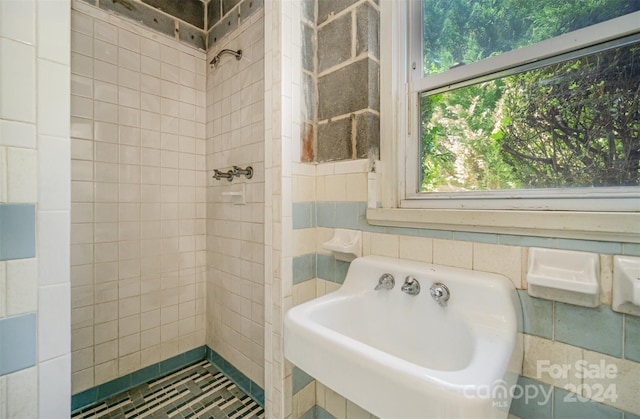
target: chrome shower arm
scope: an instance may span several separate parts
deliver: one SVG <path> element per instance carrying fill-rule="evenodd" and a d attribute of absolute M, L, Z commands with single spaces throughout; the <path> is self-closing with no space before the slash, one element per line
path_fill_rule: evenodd
<path fill-rule="evenodd" d="M 214 57 L 210 63 L 210 68 L 215 69 L 220 62 L 222 55 L 227 54 L 228 54 L 232 55 L 236 57 L 236 60 L 240 60 L 242 58 L 243 54 L 242 50 L 240 49 L 236 51 L 229 49 L 223 49 Z"/>

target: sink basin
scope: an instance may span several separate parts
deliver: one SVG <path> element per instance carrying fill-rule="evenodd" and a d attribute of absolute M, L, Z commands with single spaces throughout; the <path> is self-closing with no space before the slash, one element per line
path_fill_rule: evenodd
<path fill-rule="evenodd" d="M 352 261 L 344 283 L 338 291 L 289 309 L 284 319 L 284 352 L 287 359 L 328 387 L 381 418 L 503 418 L 507 416 L 511 399 L 510 394 L 521 370 L 523 351 L 520 331 L 521 308 L 514 286 L 507 278 L 499 275 L 377 256 L 366 256 Z M 429 287 L 436 282 L 444 283 L 452 294 L 445 308 L 431 298 Z M 408 295 L 400 290 L 407 275 L 415 276 L 423 290 L 417 295 Z M 390 290 L 373 290 L 384 272 L 395 276 L 396 286 Z"/>

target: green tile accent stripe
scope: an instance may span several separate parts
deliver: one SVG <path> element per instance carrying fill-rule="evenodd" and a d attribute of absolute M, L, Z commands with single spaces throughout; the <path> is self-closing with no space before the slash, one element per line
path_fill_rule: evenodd
<path fill-rule="evenodd" d="M 317 255 L 317 277 L 329 281 L 341 284 L 344 283 L 345 278 L 350 265 L 351 263 L 337 260 L 332 256 L 319 253 Z"/>
<path fill-rule="evenodd" d="M 622 419 L 622 412 L 618 410 L 602 404 L 580 398 L 575 394 L 571 393 L 559 388 L 554 388 L 554 404 L 553 408 L 554 418 L 569 418 L 592 419 Z"/>
<path fill-rule="evenodd" d="M 312 279 L 316 277 L 316 253 L 304 255 L 293 257 L 292 263 L 293 275 L 293 285 L 298 284 Z"/>
<path fill-rule="evenodd" d="M 315 202 L 301 202 L 297 203 L 294 203 L 292 209 L 293 229 L 302 229 L 316 227 L 316 223 L 315 210 L 316 207 Z"/>
<path fill-rule="evenodd" d="M 35 257 L 35 204 L 0 204 L 0 261 L 5 260 L 31 258 Z"/>
<path fill-rule="evenodd" d="M 586 251 L 607 254 L 620 254 L 632 256 L 640 256 L 640 244 L 584 240 L 512 235 L 508 234 L 494 234 L 458 231 L 427 229 L 375 226 L 368 223 L 366 217 L 367 202 L 331 202 L 319 201 L 317 202 L 301 202 L 293 203 L 293 229 L 317 227 L 334 228 L 344 228 L 360 230 L 367 232 L 415 236 L 472 242 L 528 247 L 554 248 L 567 250 Z"/>
<path fill-rule="evenodd" d="M 294 365 L 292 373 L 292 380 L 293 394 L 295 394 L 314 381 L 314 378 L 299 368 Z"/>
<path fill-rule="evenodd" d="M 518 290 L 518 295 L 520 299 L 523 313 L 523 332 L 527 334 L 543 337 L 548 339 L 552 339 L 553 323 L 553 301 L 531 297 L 526 290 Z"/>
<path fill-rule="evenodd" d="M 640 362 L 640 317 L 625 315 L 625 333 L 624 352 L 625 358 L 636 362 Z"/>
<path fill-rule="evenodd" d="M 612 311 L 608 306 L 602 305 L 596 308 L 589 308 L 556 302 L 554 323 L 555 329 L 554 339 L 572 345 L 620 358 L 622 354 L 623 337 L 623 315 Z"/>
<path fill-rule="evenodd" d="M 34 366 L 36 363 L 36 333 L 37 317 L 35 313 L 31 313 L 23 315 L 0 319 L 0 376 Z"/>
<path fill-rule="evenodd" d="M 336 419 L 335 417 L 318 405 L 315 405 L 311 408 L 300 417 L 300 419 Z"/>
<path fill-rule="evenodd" d="M 546 384 L 524 377 L 520 376 L 517 383 L 518 388 L 524 390 L 517 393 L 522 393 L 520 397 L 515 397 L 515 392 L 510 408 L 510 413 L 523 419 L 551 418 L 552 408 L 553 388 Z M 530 391 L 529 396 L 527 396 L 526 390 Z"/>
<path fill-rule="evenodd" d="M 71 411 L 75 412 L 105 400 L 113 396 L 131 389 L 139 385 L 149 381 L 166 375 L 176 371 L 198 361 L 205 359 L 206 355 L 206 346 L 202 346 L 134 372 L 76 394 L 71 397 Z"/>
<path fill-rule="evenodd" d="M 264 407 L 264 390 L 258 384 L 254 382 L 236 368 L 210 347 L 206 346 L 206 359 L 214 365 L 234 382 L 234 384 L 247 394 L 261 406 Z"/>

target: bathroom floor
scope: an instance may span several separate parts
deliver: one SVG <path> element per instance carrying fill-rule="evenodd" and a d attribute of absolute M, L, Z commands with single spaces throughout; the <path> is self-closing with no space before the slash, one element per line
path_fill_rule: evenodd
<path fill-rule="evenodd" d="M 94 406 L 85 409 L 73 415 L 71 419 L 100 418 L 211 418 L 217 419 L 236 418 L 265 418 L 264 409 L 241 390 L 228 378 L 207 361 L 203 360 L 172 374 L 141 385 L 126 392 L 112 397 Z"/>

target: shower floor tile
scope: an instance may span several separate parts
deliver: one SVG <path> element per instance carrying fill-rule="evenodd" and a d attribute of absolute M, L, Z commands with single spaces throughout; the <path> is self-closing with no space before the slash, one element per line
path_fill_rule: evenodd
<path fill-rule="evenodd" d="M 71 419 L 100 418 L 177 418 L 209 419 L 265 418 L 264 409 L 241 390 L 228 378 L 207 361 L 203 360 L 174 373 L 141 385 L 74 414 Z"/>

